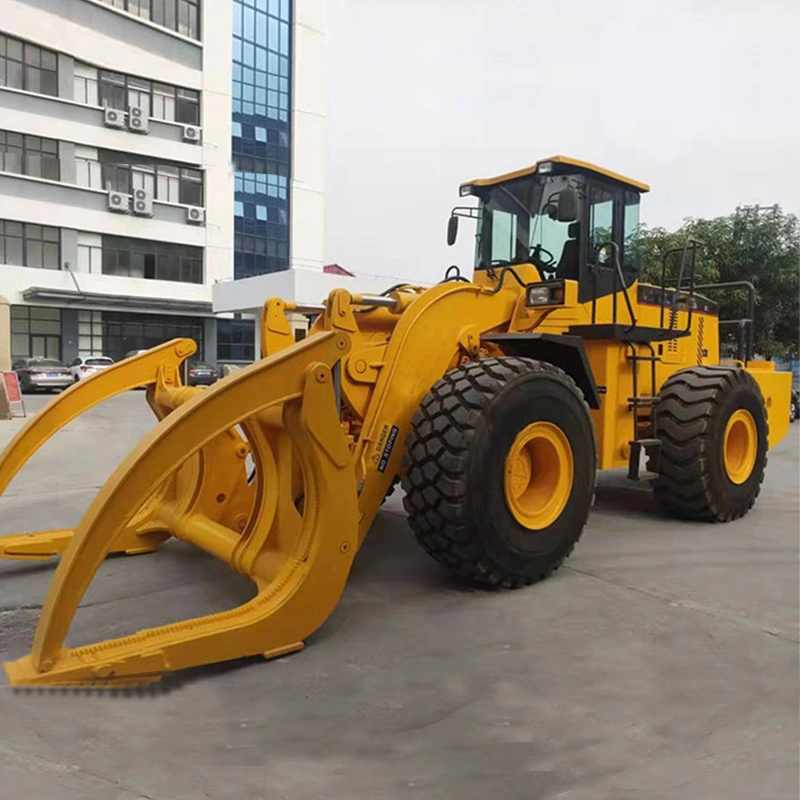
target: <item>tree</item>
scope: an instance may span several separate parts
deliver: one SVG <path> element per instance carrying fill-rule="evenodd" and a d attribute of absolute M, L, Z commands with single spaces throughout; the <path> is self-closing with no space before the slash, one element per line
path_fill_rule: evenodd
<path fill-rule="evenodd" d="M 783 213 L 779 205 L 769 209 L 741 208 L 731 215 L 710 219 L 688 219 L 676 231 L 642 226 L 638 237 L 642 255 L 642 280 L 660 284 L 663 256 L 668 249 L 683 247 L 686 238 L 695 238 L 704 243 L 698 252 L 696 280 L 698 284 L 721 282 L 749 281 L 755 285 L 754 352 L 767 358 L 794 358 L 798 356 L 800 333 L 800 227 L 796 215 Z M 720 304 L 720 320 L 746 318 L 746 290 L 717 290 L 708 296 Z M 681 259 L 679 255 L 669 258 L 666 281 L 675 285 Z M 721 328 L 721 336 L 729 342 L 735 337 L 732 328 Z M 684 273 L 684 284 L 688 279 L 688 273 Z"/>

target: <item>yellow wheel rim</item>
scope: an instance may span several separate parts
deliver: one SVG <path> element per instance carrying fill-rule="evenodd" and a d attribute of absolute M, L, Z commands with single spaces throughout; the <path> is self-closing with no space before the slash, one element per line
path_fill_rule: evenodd
<path fill-rule="evenodd" d="M 505 464 L 504 487 L 507 506 L 518 523 L 530 530 L 542 530 L 552 524 L 563 511 L 571 492 L 574 474 L 573 455 L 568 439 L 559 427 L 549 422 L 536 422 L 529 425 L 518 434 L 507 456 Z"/>
<path fill-rule="evenodd" d="M 742 484 L 750 477 L 756 460 L 758 445 L 758 436 L 755 422 L 751 414 L 746 409 L 739 409 L 732 414 L 727 423 L 724 436 L 723 451 L 724 466 L 728 477 L 734 484 Z"/>

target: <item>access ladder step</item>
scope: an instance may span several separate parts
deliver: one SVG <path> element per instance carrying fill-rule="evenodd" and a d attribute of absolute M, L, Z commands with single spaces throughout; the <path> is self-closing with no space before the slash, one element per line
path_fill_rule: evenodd
<path fill-rule="evenodd" d="M 629 404 L 637 406 L 646 405 L 653 405 L 657 404 L 661 400 L 660 396 L 640 396 L 636 397 L 630 397 L 626 400 Z"/>
<path fill-rule="evenodd" d="M 656 438 L 647 438 L 643 439 L 637 439 L 630 442 L 630 450 L 628 479 L 638 481 L 639 479 L 641 456 L 642 450 L 646 453 L 650 459 L 651 472 L 657 473 L 662 443 L 660 439 Z"/>
<path fill-rule="evenodd" d="M 652 355 L 629 354 L 625 355 L 628 360 L 636 362 L 637 361 L 660 362 L 662 360 L 660 356 Z"/>

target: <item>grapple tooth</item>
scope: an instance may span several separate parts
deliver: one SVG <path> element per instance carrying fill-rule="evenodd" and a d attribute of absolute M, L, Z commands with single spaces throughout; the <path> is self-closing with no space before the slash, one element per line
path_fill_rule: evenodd
<path fill-rule="evenodd" d="M 45 601 L 30 655 L 4 666 L 13 685 L 110 687 L 153 683 L 163 672 L 253 655 L 273 657 L 302 648 L 304 639 L 322 624 L 338 602 L 357 548 L 359 515 L 355 476 L 347 439 L 339 421 L 331 369 L 349 349 L 349 338 L 333 331 L 316 336 L 242 370 L 193 397 L 162 420 L 118 468 L 93 502 L 66 548 Z M 70 650 L 61 646 L 84 592 L 108 552 L 135 520 L 143 505 L 148 505 L 148 522 L 227 561 L 234 569 L 252 579 L 259 590 L 255 598 L 236 609 L 138 632 L 134 635 Z M 251 451 L 257 467 L 254 481 L 248 483 L 243 461 Z M 238 425 L 244 430 L 250 449 L 229 432 Z M 296 503 L 298 473 L 302 478 L 302 513 Z"/>
<path fill-rule="evenodd" d="M 49 439 L 79 415 L 111 397 L 142 385 L 154 385 L 160 376 L 175 386 L 180 386 L 179 365 L 196 351 L 196 343 L 190 339 L 174 339 L 137 356 L 130 358 L 77 383 L 63 392 L 36 415 L 29 420 L 0 455 L 0 495 L 2 495 L 18 472 Z M 46 560 L 63 553 L 73 533 L 72 529 L 59 529 L 0 537 L 0 558 L 24 560 Z M 132 530 L 119 538 L 112 551 L 132 554 L 153 551 L 166 537 L 149 534 L 140 538 L 137 531 Z M 156 408 L 157 417 L 164 414 Z"/>
<path fill-rule="evenodd" d="M 0 558 L 16 560 L 47 561 L 54 556 L 59 555 L 63 552 L 73 534 L 74 529 L 58 529 L 31 533 L 18 534 L 0 537 Z"/>

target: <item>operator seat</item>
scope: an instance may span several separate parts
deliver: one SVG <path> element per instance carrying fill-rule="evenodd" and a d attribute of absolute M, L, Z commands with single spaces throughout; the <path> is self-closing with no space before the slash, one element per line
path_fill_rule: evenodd
<path fill-rule="evenodd" d="M 578 280 L 579 276 L 579 243 L 580 223 L 577 221 L 569 224 L 567 231 L 569 239 L 564 243 L 562 251 L 555 273 L 555 277 L 565 279 L 574 280 Z"/>

